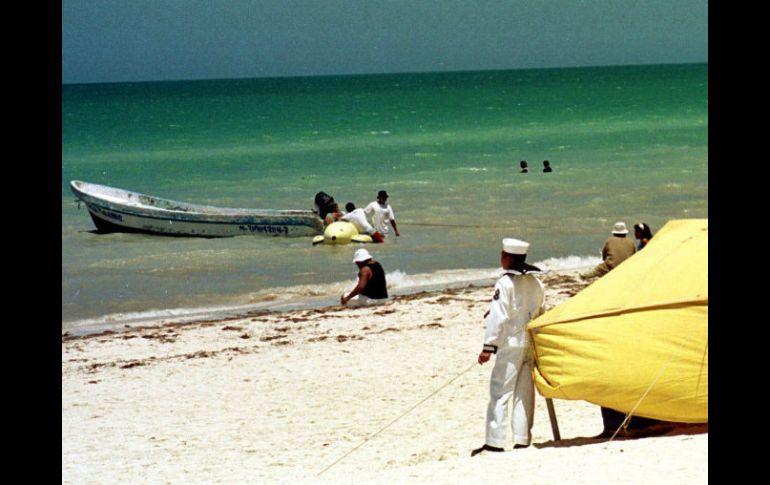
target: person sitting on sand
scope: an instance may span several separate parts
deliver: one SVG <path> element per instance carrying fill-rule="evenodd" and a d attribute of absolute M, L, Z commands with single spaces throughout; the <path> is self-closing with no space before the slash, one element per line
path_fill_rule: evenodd
<path fill-rule="evenodd" d="M 380 233 L 374 229 L 368 221 L 362 208 L 356 208 L 352 202 L 348 202 L 346 205 L 346 209 L 347 213 L 341 216 L 341 220 L 350 222 L 354 225 L 360 234 L 367 234 L 371 236 L 373 241 L 377 243 L 381 243 L 385 241 Z"/>
<path fill-rule="evenodd" d="M 648 224 L 642 222 L 634 225 L 635 239 L 639 240 L 637 247 L 637 251 L 643 249 L 649 241 L 653 236 L 650 228 Z"/>
<path fill-rule="evenodd" d="M 342 295 L 340 301 L 341 305 L 345 305 L 355 307 L 364 306 L 384 301 L 388 298 L 387 287 L 385 272 L 380 263 L 374 260 L 367 250 L 362 248 L 357 250 L 354 255 L 353 261 L 359 269 L 357 286 L 349 292 Z"/>
<path fill-rule="evenodd" d="M 599 265 L 588 271 L 580 274 L 580 277 L 584 279 L 605 275 L 606 274 L 636 252 L 635 244 L 630 239 L 626 238 L 628 231 L 624 222 L 617 222 L 613 228 L 611 237 L 606 240 L 602 250 L 602 255 L 603 261 Z"/>

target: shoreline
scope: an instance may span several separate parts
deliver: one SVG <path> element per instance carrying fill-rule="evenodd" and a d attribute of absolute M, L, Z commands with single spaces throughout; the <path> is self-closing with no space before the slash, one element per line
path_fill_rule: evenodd
<path fill-rule="evenodd" d="M 492 296 L 491 285 L 418 292 L 394 297 L 372 308 L 327 307 L 243 315 L 192 323 L 170 322 L 113 333 L 62 338 L 62 483 L 106 482 L 111 483 L 171 482 L 176 483 L 453 483 L 529 475 L 538 483 L 596 483 L 599 476 L 607 483 L 690 483 L 707 481 L 708 433 L 603 442 L 587 439 L 602 430 L 599 407 L 583 401 L 554 400 L 562 438 L 554 443 L 544 399 L 537 395 L 531 448 L 470 458 L 469 452 L 483 443 L 490 365 L 473 365 L 484 333 L 483 315 Z M 546 307 L 551 309 L 587 285 L 572 272 L 550 272 L 541 277 L 546 287 Z"/>
<path fill-rule="evenodd" d="M 240 305 L 185 308 L 176 308 L 143 312 L 109 314 L 104 316 L 65 322 L 74 325 L 80 323 L 77 327 L 61 331 L 63 339 L 113 334 L 133 330 L 149 329 L 167 325 L 176 326 L 203 322 L 236 320 L 273 313 L 283 313 L 306 310 L 324 310 L 339 306 L 339 296 L 324 295 L 304 298 L 297 302 L 268 302 Z M 495 278 L 481 278 L 473 280 L 431 285 L 420 285 L 407 288 L 389 289 L 390 296 L 387 301 L 398 301 L 403 298 L 426 293 L 435 293 L 447 290 L 484 287 L 494 285 Z M 351 282 L 350 287 L 354 286 L 355 282 Z"/>
<path fill-rule="evenodd" d="M 308 294 L 306 286 L 275 287 L 264 301 L 259 301 L 264 295 L 253 302 L 186 307 L 161 308 L 152 310 L 119 312 L 62 321 L 62 337 L 97 335 L 107 332 L 120 332 L 126 329 L 155 326 L 160 323 L 192 323 L 205 320 L 224 319 L 240 316 L 245 318 L 253 313 L 289 311 L 307 309 L 318 309 L 338 305 L 339 295 L 356 285 L 354 277 L 348 281 L 331 283 L 318 294 Z M 478 269 L 440 270 L 434 273 L 423 273 L 408 275 L 398 270 L 388 273 L 389 295 L 393 298 L 423 292 L 433 292 L 465 287 L 492 286 L 502 272 L 502 268 L 476 268 Z M 561 259 L 547 259 L 539 263 L 544 269 L 541 275 L 574 273 L 596 264 L 587 257 L 569 257 Z M 592 263 L 549 270 L 547 264 L 561 264 L 573 260 Z M 248 300 L 248 294 L 241 297 Z"/>

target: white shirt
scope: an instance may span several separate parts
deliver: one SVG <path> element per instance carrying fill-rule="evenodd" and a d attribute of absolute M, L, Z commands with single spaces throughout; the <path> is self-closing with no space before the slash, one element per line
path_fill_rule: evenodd
<path fill-rule="evenodd" d="M 544 286 L 533 274 L 523 274 L 515 270 L 505 270 L 504 275 L 496 282 L 495 291 L 486 322 L 486 331 L 484 341 L 485 351 L 489 345 L 498 348 L 503 346 L 516 347 L 523 347 L 529 345 L 529 336 L 525 325 L 531 320 L 543 313 L 544 305 Z"/>
<path fill-rule="evenodd" d="M 369 223 L 364 212 L 364 209 L 358 208 L 345 214 L 341 217 L 342 220 L 350 222 L 355 225 L 359 233 L 372 235 L 376 231 Z"/>
<path fill-rule="evenodd" d="M 389 230 L 386 224 L 391 220 L 395 220 L 394 212 L 389 204 L 381 205 L 378 201 L 374 201 L 367 206 L 363 211 L 367 214 L 372 214 L 372 223 L 375 229 L 383 236 L 388 236 Z"/>

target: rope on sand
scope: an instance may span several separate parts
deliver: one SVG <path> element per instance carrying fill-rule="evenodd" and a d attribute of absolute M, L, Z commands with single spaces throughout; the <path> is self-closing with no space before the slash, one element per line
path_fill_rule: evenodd
<path fill-rule="evenodd" d="M 369 436 L 362 442 L 322 470 L 315 476 L 319 476 L 331 468 L 358 449 L 370 440 L 392 425 L 400 419 L 405 416 L 443 389 L 477 365 L 475 362 L 437 389 L 397 417 L 374 433 Z"/>

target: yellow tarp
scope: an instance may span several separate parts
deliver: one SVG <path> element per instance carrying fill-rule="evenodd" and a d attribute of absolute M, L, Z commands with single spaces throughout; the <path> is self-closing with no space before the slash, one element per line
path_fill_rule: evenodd
<path fill-rule="evenodd" d="M 537 389 L 545 397 L 586 401 L 628 413 L 647 392 L 633 415 L 678 422 L 697 423 L 708 422 L 708 219 L 670 221 L 653 237 L 646 247 L 567 301 L 532 321 L 527 327 L 533 337 L 535 358 L 534 378 Z"/>

